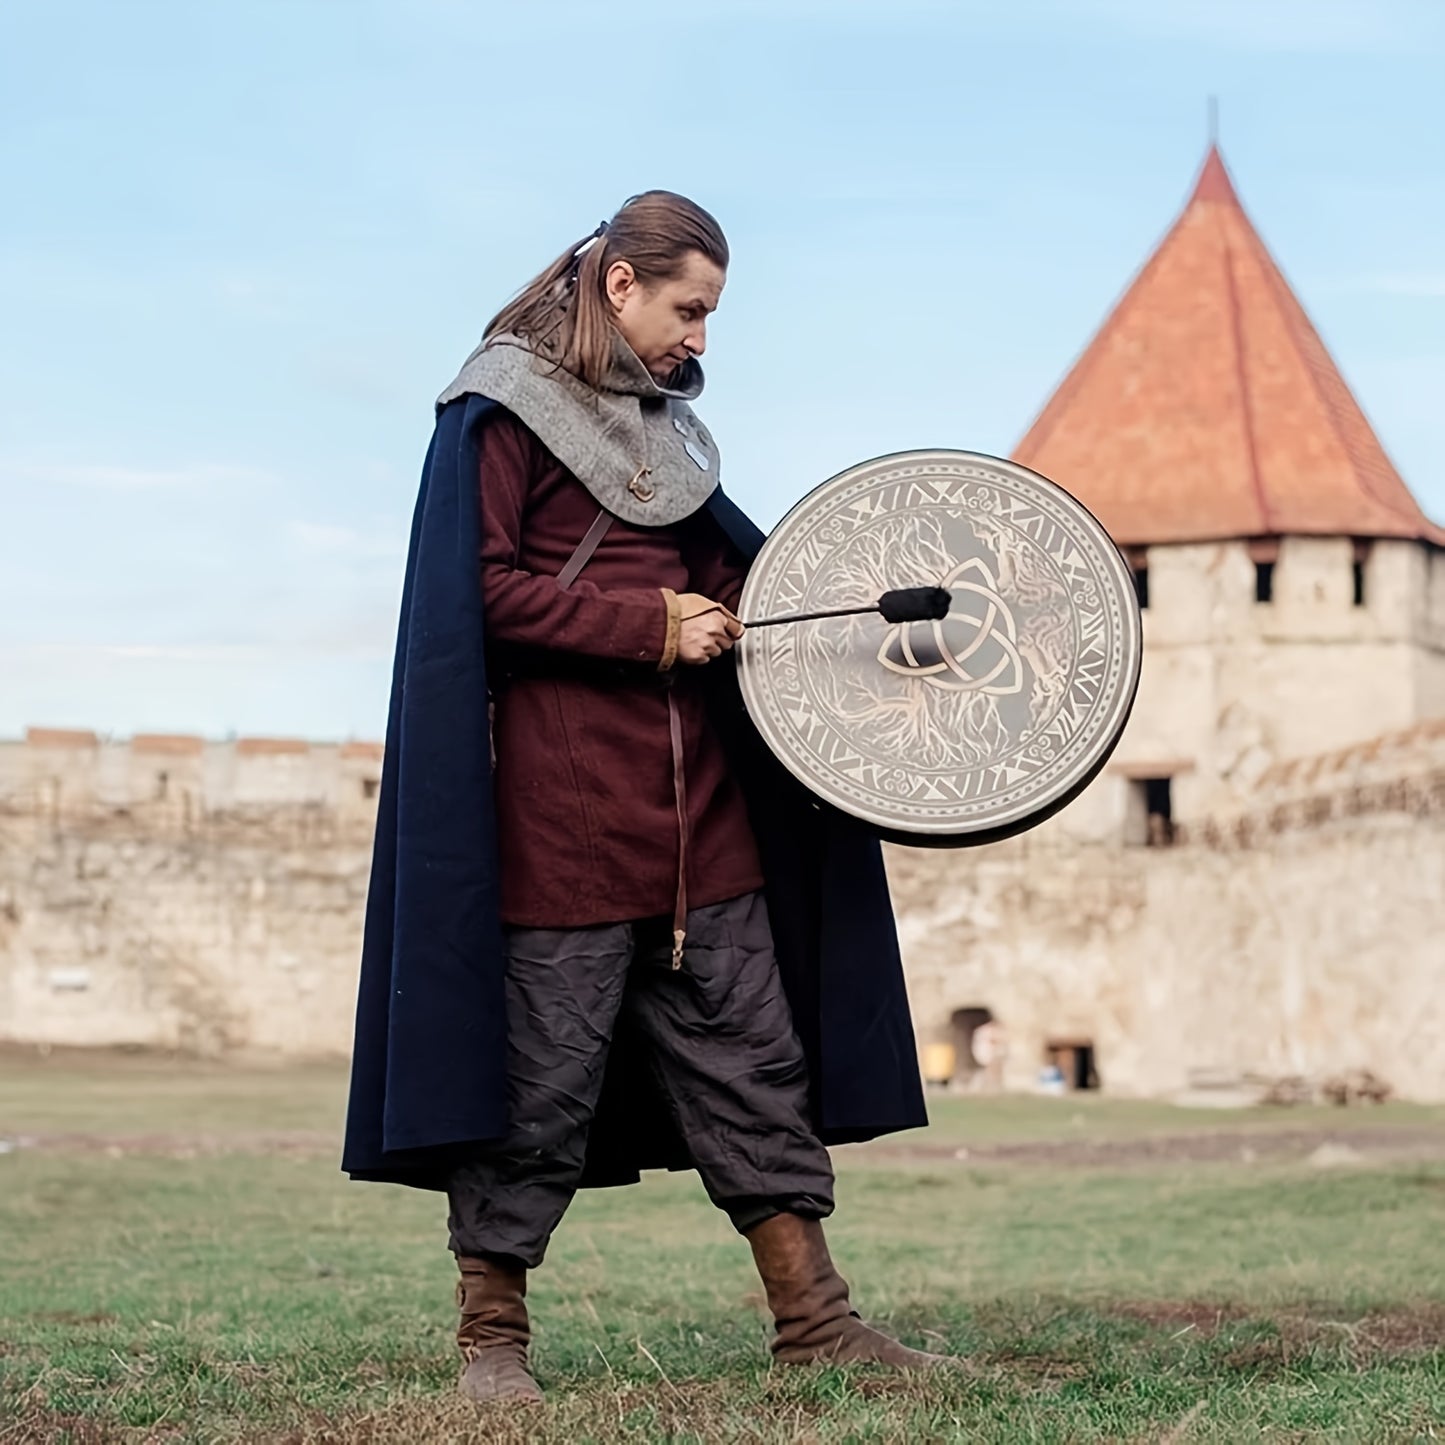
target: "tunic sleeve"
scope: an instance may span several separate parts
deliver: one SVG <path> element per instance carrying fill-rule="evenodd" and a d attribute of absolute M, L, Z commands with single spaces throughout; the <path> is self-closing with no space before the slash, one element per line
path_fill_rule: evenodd
<path fill-rule="evenodd" d="M 563 591 L 553 577 L 531 574 L 517 566 L 529 484 L 539 443 L 512 417 L 499 417 L 484 428 L 480 446 L 481 494 L 481 581 L 486 632 L 494 640 L 610 660 L 661 661 L 669 641 L 669 600 L 661 589 L 640 588 L 603 591 L 582 578 Z"/>

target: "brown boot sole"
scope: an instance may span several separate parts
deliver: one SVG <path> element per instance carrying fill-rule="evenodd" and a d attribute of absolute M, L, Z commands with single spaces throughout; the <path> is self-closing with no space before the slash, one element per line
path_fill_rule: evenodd
<path fill-rule="evenodd" d="M 463 1369 L 458 1382 L 459 1392 L 474 1403 L 483 1404 L 503 1402 L 518 1405 L 539 1405 L 543 1403 L 542 1393 L 515 1350 L 505 1347 L 479 1350 Z"/>
<path fill-rule="evenodd" d="M 774 1360 L 783 1365 L 835 1364 L 879 1364 L 896 1370 L 923 1371 L 948 1367 L 961 1363 L 949 1357 L 915 1350 L 900 1344 L 881 1332 L 857 1322 L 833 1339 L 815 1344 L 789 1347 L 775 1353 Z"/>

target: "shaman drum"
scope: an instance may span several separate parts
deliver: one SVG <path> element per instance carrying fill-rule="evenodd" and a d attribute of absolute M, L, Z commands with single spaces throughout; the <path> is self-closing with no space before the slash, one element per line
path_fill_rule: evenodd
<path fill-rule="evenodd" d="M 821 485 L 795 506 L 769 536 L 750 572 L 739 609 L 744 620 L 865 606 L 888 590 L 933 585 L 949 589 L 952 604 L 942 620 L 889 624 L 878 612 L 758 628 L 748 632 L 736 649 L 742 694 L 756 727 L 784 766 L 816 795 L 902 844 L 954 846 L 999 840 L 1035 825 L 1076 797 L 1100 770 L 1120 738 L 1137 690 L 1142 657 L 1141 618 L 1130 568 L 1099 522 L 1061 487 L 1015 462 L 964 451 L 932 450 L 894 454 L 858 464 Z"/>

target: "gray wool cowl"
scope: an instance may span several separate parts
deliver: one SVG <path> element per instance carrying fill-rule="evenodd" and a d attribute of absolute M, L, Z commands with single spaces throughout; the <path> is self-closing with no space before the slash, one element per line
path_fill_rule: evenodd
<path fill-rule="evenodd" d="M 612 368 L 602 388 L 595 388 L 534 352 L 525 340 L 514 335 L 497 336 L 474 349 L 454 381 L 438 397 L 438 408 L 468 393 L 490 398 L 517 416 L 588 490 L 601 507 L 626 522 L 645 527 L 668 526 L 698 511 L 718 485 L 720 458 L 713 440 L 688 403 L 703 391 L 703 372 L 695 358 L 686 362 L 663 387 L 651 375 L 619 332 L 615 334 Z"/>

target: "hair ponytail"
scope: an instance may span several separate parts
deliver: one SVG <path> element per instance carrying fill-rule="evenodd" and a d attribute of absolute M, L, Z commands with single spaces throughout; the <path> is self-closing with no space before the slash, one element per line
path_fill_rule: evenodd
<path fill-rule="evenodd" d="M 611 364 L 614 328 L 605 288 L 606 272 L 615 261 L 626 260 L 643 283 L 669 279 L 679 274 L 689 252 L 698 251 L 724 270 L 730 260 L 726 240 L 715 219 L 692 201 L 670 192 L 653 190 L 627 200 L 615 216 L 559 256 L 495 316 L 484 331 L 484 344 L 503 334 L 516 334 L 527 340 L 536 351 L 595 387 L 602 385 Z"/>

